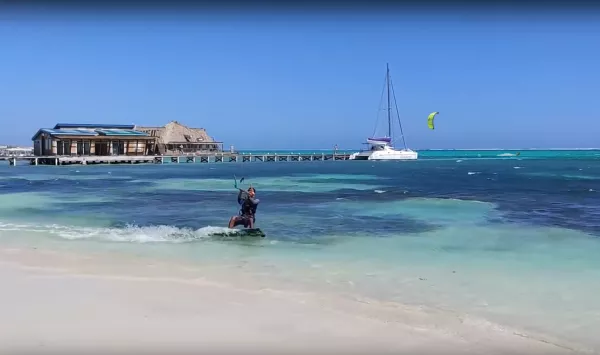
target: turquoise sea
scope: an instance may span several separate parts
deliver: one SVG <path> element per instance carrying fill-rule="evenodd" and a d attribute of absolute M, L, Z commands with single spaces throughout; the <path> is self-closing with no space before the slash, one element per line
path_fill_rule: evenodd
<path fill-rule="evenodd" d="M 504 149 L 472 150 L 447 150 L 443 149 L 437 150 L 417 150 L 419 153 L 419 159 L 443 159 L 466 158 L 476 159 L 477 158 L 492 158 L 496 159 L 513 157 L 518 155 L 519 158 L 540 159 L 559 159 L 563 158 L 570 159 L 577 159 L 600 158 L 600 149 L 592 148 L 584 149 L 516 149 L 508 150 Z M 334 152 L 332 149 L 299 149 L 297 150 L 240 150 L 239 152 L 243 154 L 300 154 L 323 153 L 330 154 Z M 345 153 L 350 154 L 356 152 L 356 149 L 340 149 L 336 151 L 341 154 Z"/>
<path fill-rule="evenodd" d="M 0 246 L 31 246 L 84 253 L 98 250 L 198 264 L 214 276 L 243 274 L 263 287 L 338 294 L 348 298 L 422 307 L 459 318 L 465 315 L 481 318 L 481 326 L 506 327 L 600 351 L 600 303 L 596 300 L 600 292 L 600 150 L 435 150 L 421 151 L 419 161 L 395 162 L 354 161 L 83 166 L 0 166 Z M 209 236 L 211 232 L 224 230 L 230 216 L 237 213 L 233 175 L 254 186 L 261 201 L 256 224 L 268 234 L 263 240 L 223 239 Z"/>

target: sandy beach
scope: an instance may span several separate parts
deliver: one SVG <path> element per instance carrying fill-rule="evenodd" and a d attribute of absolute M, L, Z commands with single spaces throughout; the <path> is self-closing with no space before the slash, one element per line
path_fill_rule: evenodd
<path fill-rule="evenodd" d="M 0 278 L 4 283 L 0 297 L 0 341 L 2 353 L 75 353 L 93 350 L 107 354 L 140 351 L 152 353 L 302 353 L 309 351 L 320 353 L 416 353 L 511 354 L 537 353 L 554 354 L 577 353 L 570 345 L 537 339 L 469 317 L 441 315 L 429 310 L 343 299 L 334 296 L 283 291 L 272 288 L 256 288 L 242 287 L 206 277 L 201 270 L 166 262 L 106 253 L 80 254 L 23 247 L 0 249 Z"/>

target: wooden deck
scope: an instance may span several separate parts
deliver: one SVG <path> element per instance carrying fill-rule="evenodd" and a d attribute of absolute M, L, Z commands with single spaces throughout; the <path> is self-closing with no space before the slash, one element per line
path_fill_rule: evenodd
<path fill-rule="evenodd" d="M 12 157 L 0 157 L 0 161 L 5 160 L 12 166 L 23 164 L 30 165 L 70 165 L 77 164 L 81 165 L 96 164 L 158 164 L 201 163 L 219 163 L 242 162 L 299 162 L 322 161 L 334 161 L 349 160 L 351 154 L 326 154 L 322 153 L 308 154 L 243 154 L 219 153 L 217 154 L 191 155 L 147 156 L 34 156 Z"/>

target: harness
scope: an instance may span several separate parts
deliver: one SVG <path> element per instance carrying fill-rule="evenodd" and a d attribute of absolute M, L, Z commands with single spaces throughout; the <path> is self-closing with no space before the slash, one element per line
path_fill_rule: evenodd
<path fill-rule="evenodd" d="M 256 205 L 255 207 L 249 199 L 250 198 L 246 198 L 243 203 L 239 212 L 240 216 L 244 217 L 245 218 L 256 218 L 254 217 L 256 210 Z"/>

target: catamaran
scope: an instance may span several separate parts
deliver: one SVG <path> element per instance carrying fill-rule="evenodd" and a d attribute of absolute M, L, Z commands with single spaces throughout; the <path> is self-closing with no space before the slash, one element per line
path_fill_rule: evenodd
<path fill-rule="evenodd" d="M 355 153 L 350 156 L 350 159 L 355 160 L 414 160 L 418 159 L 418 153 L 408 148 L 405 140 L 399 115 L 394 91 L 390 76 L 389 64 L 388 63 L 386 74 L 387 102 L 387 111 L 388 131 L 386 136 L 375 137 L 374 134 L 372 137 L 368 138 L 366 143 L 370 149 Z M 393 96 L 398 121 L 400 129 L 402 142 L 404 147 L 403 149 L 395 149 L 393 145 L 392 132 L 392 117 L 391 113 L 392 109 L 391 102 Z"/>

